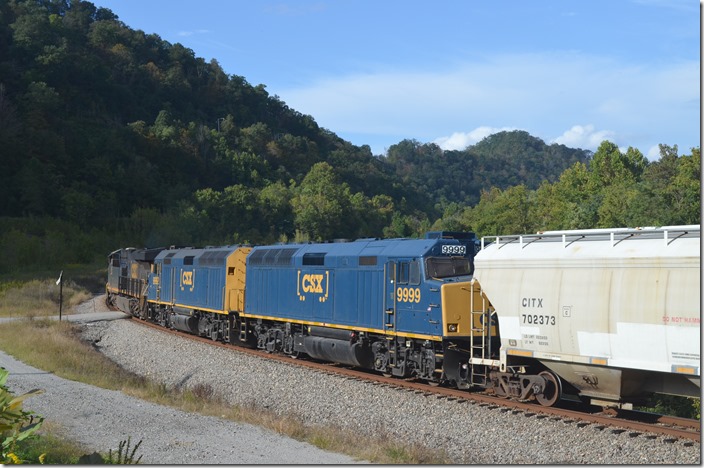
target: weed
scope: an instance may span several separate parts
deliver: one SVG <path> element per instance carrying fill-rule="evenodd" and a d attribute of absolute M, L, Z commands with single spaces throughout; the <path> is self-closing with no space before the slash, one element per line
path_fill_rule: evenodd
<path fill-rule="evenodd" d="M 191 388 L 191 391 L 196 398 L 203 400 L 208 400 L 213 398 L 214 392 L 213 388 L 210 384 L 198 383 Z"/>
<path fill-rule="evenodd" d="M 134 457 L 138 448 L 139 448 L 142 443 L 141 439 L 130 452 L 131 436 L 125 441 L 121 441 L 119 444 L 117 453 L 114 458 L 112 450 L 109 451 L 108 457 L 105 461 L 106 464 L 138 464 L 143 456 L 141 454 L 135 461 Z"/>
<path fill-rule="evenodd" d="M 44 418 L 35 416 L 31 411 L 22 410 L 23 401 L 27 398 L 43 391 L 36 389 L 18 396 L 13 395 L 5 385 L 9 373 L 5 368 L 0 368 L 0 459 L 4 463 L 11 463 L 15 464 L 24 461 L 16 453 L 17 444 L 33 435 L 42 425 Z"/>

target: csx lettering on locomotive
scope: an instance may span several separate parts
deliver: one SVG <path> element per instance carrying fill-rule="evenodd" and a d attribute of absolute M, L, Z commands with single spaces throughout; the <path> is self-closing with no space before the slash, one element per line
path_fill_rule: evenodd
<path fill-rule="evenodd" d="M 302 284 L 302 290 L 307 293 L 323 293 L 322 283 L 324 276 L 321 274 L 307 274 L 303 276 L 301 284 Z"/>
<path fill-rule="evenodd" d="M 326 271 L 325 274 L 315 273 L 308 273 L 304 274 L 300 271 L 298 271 L 298 278 L 297 293 L 299 300 L 304 301 L 306 300 L 306 294 L 313 294 L 322 295 L 317 299 L 321 302 L 325 302 L 328 297 L 328 288 L 329 272 Z"/>
<path fill-rule="evenodd" d="M 182 271 L 181 276 L 181 290 L 184 290 L 186 286 L 189 287 L 189 291 L 193 291 L 194 287 L 194 271 Z"/>

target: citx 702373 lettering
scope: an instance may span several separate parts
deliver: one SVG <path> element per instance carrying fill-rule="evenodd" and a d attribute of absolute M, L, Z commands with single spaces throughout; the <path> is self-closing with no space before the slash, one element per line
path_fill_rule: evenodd
<path fill-rule="evenodd" d="M 549 407 L 568 394 L 596 404 L 624 406 L 642 402 L 652 393 L 700 396 L 700 225 L 645 228 L 556 231 L 475 239 L 474 233 L 430 232 L 422 239 L 363 239 L 345 242 L 195 248 L 119 249 L 109 255 L 107 302 L 128 313 L 167 327 L 229 343 L 371 369 L 387 375 L 418 378 L 433 384 L 492 390 L 500 396 L 535 400 Z"/>

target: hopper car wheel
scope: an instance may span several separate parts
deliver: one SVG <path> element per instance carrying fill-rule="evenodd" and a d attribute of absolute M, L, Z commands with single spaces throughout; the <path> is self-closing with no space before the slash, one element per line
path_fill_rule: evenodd
<path fill-rule="evenodd" d="M 560 399 L 562 391 L 560 379 L 551 372 L 547 371 L 544 371 L 539 374 L 547 383 L 543 392 L 535 395 L 537 400 L 542 406 L 546 406 L 548 407 L 553 405 Z"/>
<path fill-rule="evenodd" d="M 509 393 L 506 387 L 506 382 L 502 379 L 498 380 L 498 384 L 493 387 L 494 394 L 499 397 L 502 398 L 509 398 Z"/>

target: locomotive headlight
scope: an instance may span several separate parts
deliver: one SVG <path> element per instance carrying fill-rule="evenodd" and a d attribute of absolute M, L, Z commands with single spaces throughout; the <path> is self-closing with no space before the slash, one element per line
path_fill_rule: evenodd
<path fill-rule="evenodd" d="M 448 324 L 447 328 L 448 332 L 453 333 L 457 332 L 458 328 L 458 324 L 452 323 L 450 324 Z"/>

